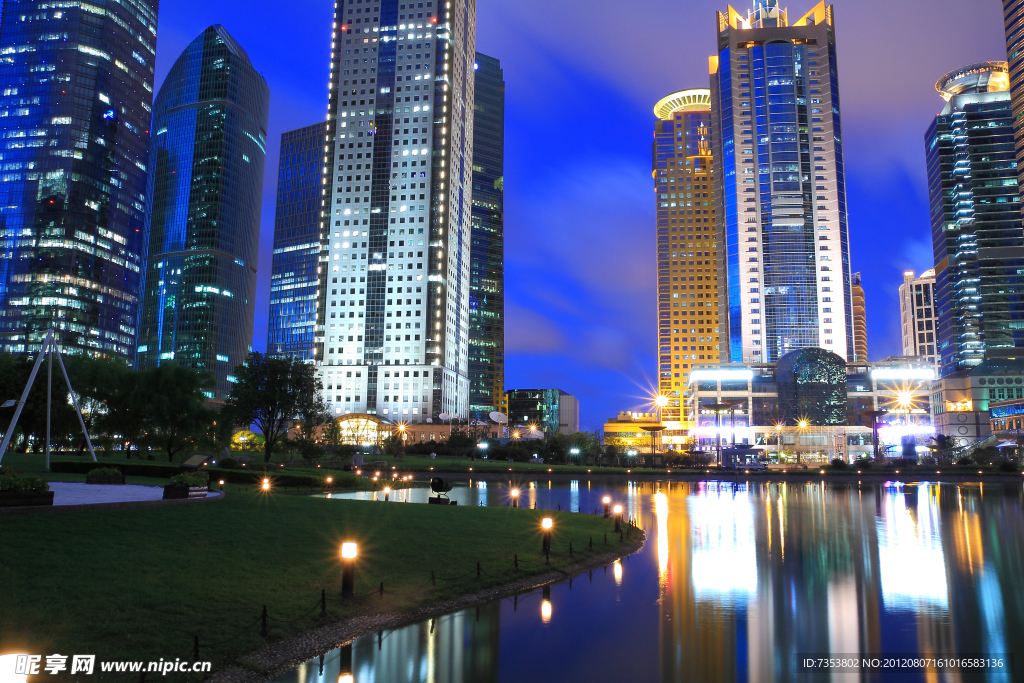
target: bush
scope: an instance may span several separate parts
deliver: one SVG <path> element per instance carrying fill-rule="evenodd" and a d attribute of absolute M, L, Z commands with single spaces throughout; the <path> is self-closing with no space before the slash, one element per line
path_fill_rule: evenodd
<path fill-rule="evenodd" d="M 832 459 L 830 463 L 831 467 L 837 470 L 842 470 L 847 468 L 847 464 L 844 460 L 839 458 L 834 458 L 836 459 Z"/>
<path fill-rule="evenodd" d="M 870 469 L 873 465 L 873 460 L 866 458 L 862 458 L 857 460 L 855 464 L 858 469 L 865 470 Z"/>
<path fill-rule="evenodd" d="M 1017 465 L 1013 462 L 1009 460 L 1002 460 L 998 466 L 999 471 L 1004 472 L 1015 472 L 1018 470 Z"/>
<path fill-rule="evenodd" d="M 185 473 L 179 474 L 170 478 L 170 484 L 173 485 L 193 487 L 203 487 L 208 486 L 209 476 L 207 472 L 201 470 L 193 473 Z"/>
<path fill-rule="evenodd" d="M 21 476 L 9 473 L 0 475 L 0 491 L 7 492 L 26 492 L 45 493 L 50 490 L 48 482 L 43 478 L 36 476 Z"/>
<path fill-rule="evenodd" d="M 102 477 L 121 477 L 121 471 L 112 467 L 101 467 L 90 470 L 87 475 Z"/>
<path fill-rule="evenodd" d="M 956 465 L 961 466 L 969 466 L 973 464 L 973 459 L 969 456 L 963 456 L 956 460 Z"/>
<path fill-rule="evenodd" d="M 231 457 L 225 457 L 218 460 L 216 464 L 222 469 L 235 469 L 238 465 L 238 461 Z"/>

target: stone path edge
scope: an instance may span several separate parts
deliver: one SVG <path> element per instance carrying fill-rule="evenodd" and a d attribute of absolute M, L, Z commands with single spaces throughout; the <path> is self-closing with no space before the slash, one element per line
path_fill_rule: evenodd
<path fill-rule="evenodd" d="M 639 537 L 623 544 L 618 550 L 599 554 L 572 565 L 563 571 L 551 571 L 420 608 L 412 612 L 357 616 L 267 646 L 240 658 L 237 664 L 215 673 L 211 679 L 213 683 L 262 683 L 302 663 L 381 629 L 392 630 L 423 620 L 539 588 L 598 568 L 641 550 L 646 541 L 646 533 L 634 528 Z"/>
<path fill-rule="evenodd" d="M 70 505 L 46 505 L 0 508 L 0 516 L 6 515 L 72 511 L 80 512 L 85 511 L 125 509 L 140 507 L 157 506 L 199 502 L 208 502 L 222 500 L 224 496 L 223 492 L 216 491 L 204 498 L 136 501 L 129 501 L 105 503 Z"/>

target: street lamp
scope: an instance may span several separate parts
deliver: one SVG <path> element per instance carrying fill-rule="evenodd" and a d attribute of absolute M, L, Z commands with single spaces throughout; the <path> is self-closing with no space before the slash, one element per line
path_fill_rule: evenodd
<path fill-rule="evenodd" d="M 353 595 L 354 589 L 354 570 L 355 560 L 357 556 L 357 544 L 353 542 L 343 542 L 341 549 L 341 554 L 343 566 L 342 579 L 342 593 L 343 597 L 349 597 Z"/>
<path fill-rule="evenodd" d="M 518 488 L 514 488 L 511 490 L 512 502 L 512 508 L 519 508 L 519 493 L 520 493 Z"/>
<path fill-rule="evenodd" d="M 798 424 L 798 428 L 802 434 L 805 434 L 809 424 L 807 420 L 799 420 Z M 801 451 L 798 443 L 797 454 L 797 464 L 799 465 L 801 462 Z"/>
<path fill-rule="evenodd" d="M 615 532 L 621 532 L 622 528 L 621 529 L 622 515 L 623 510 L 622 506 L 618 504 L 614 506 L 613 511 L 615 515 Z"/>
<path fill-rule="evenodd" d="M 573 461 L 577 460 L 578 455 L 579 457 L 580 452 L 579 448 L 575 448 L 570 449 L 570 453 L 573 457 Z"/>
<path fill-rule="evenodd" d="M 718 466 L 721 467 L 722 463 L 721 430 L 721 413 L 729 409 L 730 405 L 724 402 L 709 405 L 704 407 L 713 411 L 714 411 L 716 418 L 716 439 L 717 461 Z"/>
<path fill-rule="evenodd" d="M 385 502 L 389 502 L 389 497 L 391 490 L 390 486 L 385 486 L 383 490 L 383 491 L 385 495 Z"/>
<path fill-rule="evenodd" d="M 477 444 L 477 448 L 480 449 L 481 455 L 481 459 L 486 458 L 487 450 L 489 446 L 488 442 L 485 441 Z"/>
<path fill-rule="evenodd" d="M 544 517 L 542 521 L 543 536 L 542 549 L 546 554 L 550 552 L 551 542 L 551 531 L 553 524 L 553 520 L 549 517 Z"/>
<path fill-rule="evenodd" d="M 610 515 L 610 504 L 611 500 L 610 496 L 604 496 L 602 499 L 604 510 L 604 518 L 608 518 Z"/>
<path fill-rule="evenodd" d="M 777 423 L 775 426 L 777 441 L 777 459 L 781 462 L 781 433 L 783 426 L 781 423 Z"/>

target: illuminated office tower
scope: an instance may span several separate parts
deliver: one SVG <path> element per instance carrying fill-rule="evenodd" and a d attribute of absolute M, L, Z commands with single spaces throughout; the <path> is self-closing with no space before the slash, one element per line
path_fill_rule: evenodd
<path fill-rule="evenodd" d="M 39 350 L 47 327 L 55 327 L 59 344 L 68 352 L 133 360 L 136 348 L 140 277 L 145 254 L 144 224 L 156 40 L 157 0 L 94 3 L 5 0 L 0 21 L 0 131 L 4 171 L 0 191 L 0 351 L 22 353 Z"/>
<path fill-rule="evenodd" d="M 324 158 L 324 144 L 327 139 L 328 123 L 323 122 L 281 134 L 274 235 L 267 350 L 268 355 L 312 361 L 315 346 L 320 250 L 320 219 Z"/>
<path fill-rule="evenodd" d="M 467 418 L 469 400 L 468 354 L 472 194 L 475 19 L 475 0 L 408 3 L 386 0 L 380 3 L 340 2 L 336 5 L 332 38 L 332 71 L 328 113 L 327 174 L 322 210 L 322 246 L 316 356 L 334 414 L 365 413 L 414 423 L 441 414 Z"/>
<path fill-rule="evenodd" d="M 868 358 L 868 351 L 866 321 L 866 297 L 861 281 L 861 272 L 856 272 L 851 274 L 851 295 L 853 319 L 854 355 L 853 361 L 866 362 Z"/>
<path fill-rule="evenodd" d="M 652 146 L 652 175 L 655 186 L 657 221 L 659 382 L 659 394 L 670 399 L 662 412 L 662 420 L 680 421 L 681 392 L 686 389 L 690 369 L 718 363 L 718 298 L 713 188 L 710 125 L 710 93 L 706 88 L 677 91 L 660 100 L 653 109 L 657 118 Z"/>
<path fill-rule="evenodd" d="M 921 356 L 934 365 L 937 374 L 939 369 L 936 339 L 935 285 L 936 281 L 934 269 L 928 269 L 915 278 L 914 271 L 905 271 L 903 283 L 899 286 L 902 344 L 902 356 Z"/>
<path fill-rule="evenodd" d="M 718 243 L 720 247 L 719 276 L 723 355 L 729 362 L 774 362 L 787 353 L 801 348 L 821 347 L 851 361 L 854 354 L 845 181 L 833 8 L 822 2 L 794 22 L 775 0 L 755 0 L 755 8 L 744 17 L 731 7 L 718 15 L 718 53 L 710 58 L 714 148 L 721 151 L 715 163 Z"/>
<path fill-rule="evenodd" d="M 1014 127 L 1016 164 L 1018 172 L 1018 186 L 1024 186 L 1024 0 L 1003 0 L 1004 24 L 1008 66 L 1009 86 Z"/>
<path fill-rule="evenodd" d="M 925 136 L 935 267 L 935 305 L 937 316 L 937 340 L 941 375 L 979 365 L 985 358 L 1016 356 L 1024 341 L 1024 250 L 1011 104 L 1006 62 L 996 61 L 968 65 L 944 75 L 935 85 L 947 105 L 934 119 Z"/>
<path fill-rule="evenodd" d="M 154 367 L 167 360 L 216 375 L 216 387 L 210 398 L 221 400 L 230 392 L 233 369 L 244 362 L 252 346 L 259 230 L 270 92 L 268 86 L 250 62 L 245 51 L 221 25 L 211 25 L 188 46 L 172 66 L 154 102 L 148 225 L 149 250 L 144 282 L 137 364 L 140 369 Z"/>
<path fill-rule="evenodd" d="M 472 214 L 469 320 L 469 374 L 470 384 L 469 411 L 472 419 L 487 419 L 490 411 L 507 412 L 507 401 L 504 389 L 504 267 L 503 210 L 503 162 L 505 85 L 499 60 L 477 52 L 476 58 L 473 139 Z"/>

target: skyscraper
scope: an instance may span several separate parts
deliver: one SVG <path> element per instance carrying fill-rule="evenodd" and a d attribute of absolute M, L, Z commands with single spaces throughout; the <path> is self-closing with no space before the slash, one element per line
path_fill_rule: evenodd
<path fill-rule="evenodd" d="M 658 102 L 653 110 L 657 118 L 652 145 L 652 176 L 654 180 L 657 220 L 659 394 L 669 398 L 661 412 L 664 420 L 672 422 L 681 420 L 681 392 L 685 390 L 690 369 L 718 362 L 718 321 L 717 252 L 715 234 L 715 203 L 713 199 L 710 92 L 706 89 L 692 89 L 672 93 Z"/>
<path fill-rule="evenodd" d="M 267 354 L 310 361 L 314 358 L 320 255 L 320 218 L 324 171 L 324 146 L 329 131 L 327 121 L 282 134 L 279 159 L 268 333 Z"/>
<path fill-rule="evenodd" d="M 166 360 L 216 374 L 215 399 L 223 399 L 230 391 L 233 368 L 242 363 L 251 349 L 262 189 L 270 90 L 251 64 L 245 51 L 221 25 L 212 25 L 199 35 L 184 51 L 171 68 L 155 100 L 148 217 L 149 255 L 146 267 L 137 364 L 139 368 L 154 367 Z"/>
<path fill-rule="evenodd" d="M 851 297 L 853 317 L 854 356 L 852 360 L 866 363 L 868 359 L 868 349 L 866 323 L 866 299 L 864 290 L 861 283 L 861 272 L 856 272 L 851 274 Z"/>
<path fill-rule="evenodd" d="M 718 209 L 719 279 L 723 353 L 730 362 L 773 362 L 792 350 L 818 346 L 850 360 L 854 354 L 847 215 L 833 6 L 821 2 L 794 22 L 775 0 L 755 0 L 754 10 L 744 17 L 731 7 L 718 15 L 718 53 L 710 58 L 714 149 L 722 151 L 714 166 Z"/>
<path fill-rule="evenodd" d="M 937 373 L 939 369 L 939 357 L 936 353 L 935 320 L 935 285 L 936 281 L 934 269 L 928 269 L 915 278 L 914 271 L 904 271 L 904 281 L 899 288 L 903 356 L 921 356 L 934 365 Z"/>
<path fill-rule="evenodd" d="M 387 0 L 373 6 L 337 4 L 332 46 L 332 69 L 328 116 L 331 138 L 327 143 L 331 181 L 325 184 L 316 358 L 335 414 L 363 413 L 416 422 L 442 413 L 463 418 L 468 416 L 469 394 L 468 359 L 472 193 L 475 20 L 475 0 L 411 3 Z"/>
<path fill-rule="evenodd" d="M 1009 85 L 1015 137 L 1015 155 L 1017 164 L 1019 187 L 1024 187 L 1024 0 L 1003 0 L 1004 22 L 1008 68 Z"/>
<path fill-rule="evenodd" d="M 144 224 L 157 18 L 157 0 L 105 4 L 53 3 L 37 0 L 6 0 L 0 22 L 0 128 L 4 169 L 0 192 L 0 351 L 22 353 L 40 349 L 45 329 L 55 326 L 59 343 L 69 352 L 133 360 L 137 337 L 136 321 L 141 270 L 144 257 Z"/>
<path fill-rule="evenodd" d="M 469 360 L 468 367 L 470 383 L 469 412 L 473 419 L 486 419 L 491 411 L 507 412 L 507 402 L 504 390 L 504 268 L 503 201 L 504 104 L 505 86 L 499 60 L 477 52 L 476 59 L 473 136 L 472 213 L 469 319 Z"/>
<path fill-rule="evenodd" d="M 946 74 L 935 85 L 947 104 L 934 119 L 925 136 L 935 268 L 935 301 L 940 372 L 944 375 L 980 364 L 987 357 L 1013 357 L 1024 343 L 1024 257 L 1024 235 L 1022 231 L 1012 114 L 1006 63 L 997 61 L 969 65 Z"/>

